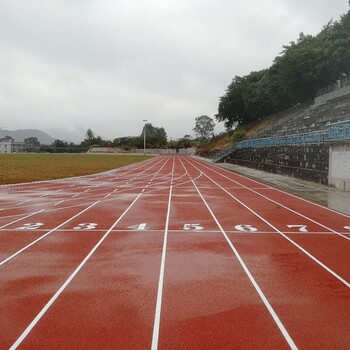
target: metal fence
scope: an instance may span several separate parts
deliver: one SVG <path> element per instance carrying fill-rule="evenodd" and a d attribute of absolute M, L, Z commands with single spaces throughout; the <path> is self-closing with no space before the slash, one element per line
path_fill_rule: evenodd
<path fill-rule="evenodd" d="M 326 129 L 319 131 L 306 133 L 302 133 L 285 136 L 246 140 L 231 145 L 217 152 L 213 157 L 213 162 L 218 162 L 231 154 L 236 149 L 280 146 L 303 145 L 319 144 L 322 143 L 346 140 L 350 140 L 350 120 L 346 121 L 340 122 L 328 125 Z"/>
<path fill-rule="evenodd" d="M 331 124 L 324 130 L 314 132 L 294 134 L 293 135 L 273 137 L 241 141 L 234 146 L 238 149 L 252 147 L 266 147 L 284 145 L 316 144 L 340 140 L 350 140 L 350 120 L 348 121 L 340 122 Z"/>
<path fill-rule="evenodd" d="M 339 80 L 335 83 L 327 86 L 317 91 L 316 96 L 317 97 L 334 91 L 344 87 L 350 85 L 350 77 L 345 77 L 340 80 Z"/>

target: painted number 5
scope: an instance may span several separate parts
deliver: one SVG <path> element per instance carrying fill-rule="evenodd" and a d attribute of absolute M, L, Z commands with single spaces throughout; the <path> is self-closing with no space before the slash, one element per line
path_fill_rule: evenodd
<path fill-rule="evenodd" d="M 204 227 L 200 226 L 200 224 L 184 224 L 184 225 L 183 229 L 186 230 L 203 230 L 203 228 Z"/>

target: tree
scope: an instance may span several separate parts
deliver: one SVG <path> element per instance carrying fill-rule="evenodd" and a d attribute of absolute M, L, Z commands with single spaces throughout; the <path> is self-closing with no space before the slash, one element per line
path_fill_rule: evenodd
<path fill-rule="evenodd" d="M 140 139 L 143 140 L 144 130 L 146 133 L 146 139 L 147 147 L 150 148 L 165 148 L 167 145 L 167 135 L 164 128 L 162 127 L 155 127 L 150 123 L 146 123 L 141 135 L 140 134 Z"/>
<path fill-rule="evenodd" d="M 195 119 L 195 126 L 193 129 L 197 136 L 203 139 L 209 139 L 210 136 L 213 136 L 215 124 L 212 118 L 211 118 L 206 115 L 203 115 L 196 118 Z"/>
<path fill-rule="evenodd" d="M 24 142 L 25 146 L 32 146 L 30 147 L 40 146 L 40 143 L 37 137 L 29 137 L 25 139 L 24 138 Z"/>
<path fill-rule="evenodd" d="M 236 76 L 220 99 L 218 108 L 218 112 L 215 116 L 216 120 L 224 122 L 226 128 L 229 129 L 236 123 L 243 125 L 288 108 L 295 105 L 309 101 L 314 97 L 318 89 L 334 83 L 338 80 L 350 76 L 350 10 L 338 22 L 331 21 L 315 36 L 300 33 L 298 39 L 283 46 L 283 51 L 275 58 L 271 67 L 257 72 L 253 72 L 243 77 Z"/>

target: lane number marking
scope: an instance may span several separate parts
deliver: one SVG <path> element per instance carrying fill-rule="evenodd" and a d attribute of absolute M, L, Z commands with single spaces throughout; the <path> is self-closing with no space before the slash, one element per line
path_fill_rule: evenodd
<path fill-rule="evenodd" d="M 18 228 L 15 229 L 17 230 L 35 230 L 44 225 L 43 223 L 27 223 L 22 226 Z"/>
<path fill-rule="evenodd" d="M 141 223 L 141 224 L 129 226 L 128 229 L 135 230 L 146 230 L 147 228 L 147 223 Z"/>
<path fill-rule="evenodd" d="M 251 225 L 245 224 L 239 224 L 241 225 L 237 225 L 236 224 L 235 229 L 242 232 L 256 232 L 259 230 Z"/>
<path fill-rule="evenodd" d="M 203 227 L 199 224 L 184 224 L 183 230 L 203 230 Z"/>
<path fill-rule="evenodd" d="M 289 228 L 299 228 L 299 232 L 306 232 L 304 233 L 308 232 L 307 227 L 307 225 L 285 225 Z"/>
<path fill-rule="evenodd" d="M 82 223 L 72 229 L 77 230 L 91 230 L 96 228 L 98 224 L 96 223 Z"/>

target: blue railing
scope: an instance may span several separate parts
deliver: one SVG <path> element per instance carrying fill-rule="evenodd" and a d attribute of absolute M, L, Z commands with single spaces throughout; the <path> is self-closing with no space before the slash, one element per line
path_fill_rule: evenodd
<path fill-rule="evenodd" d="M 319 131 L 306 133 L 302 133 L 285 136 L 281 136 L 257 139 L 245 140 L 229 146 L 216 153 L 213 157 L 213 161 L 217 162 L 231 154 L 236 149 L 277 146 L 317 144 L 335 141 L 350 140 L 350 120 L 346 121 L 340 122 L 328 125 L 326 129 Z"/>
<path fill-rule="evenodd" d="M 335 123 L 328 126 L 327 129 L 319 131 L 306 133 L 302 133 L 285 136 L 281 136 L 241 141 L 234 146 L 238 149 L 252 147 L 266 147 L 284 145 L 316 144 L 321 143 L 340 140 L 345 140 L 350 139 L 350 120 L 348 121 Z"/>

